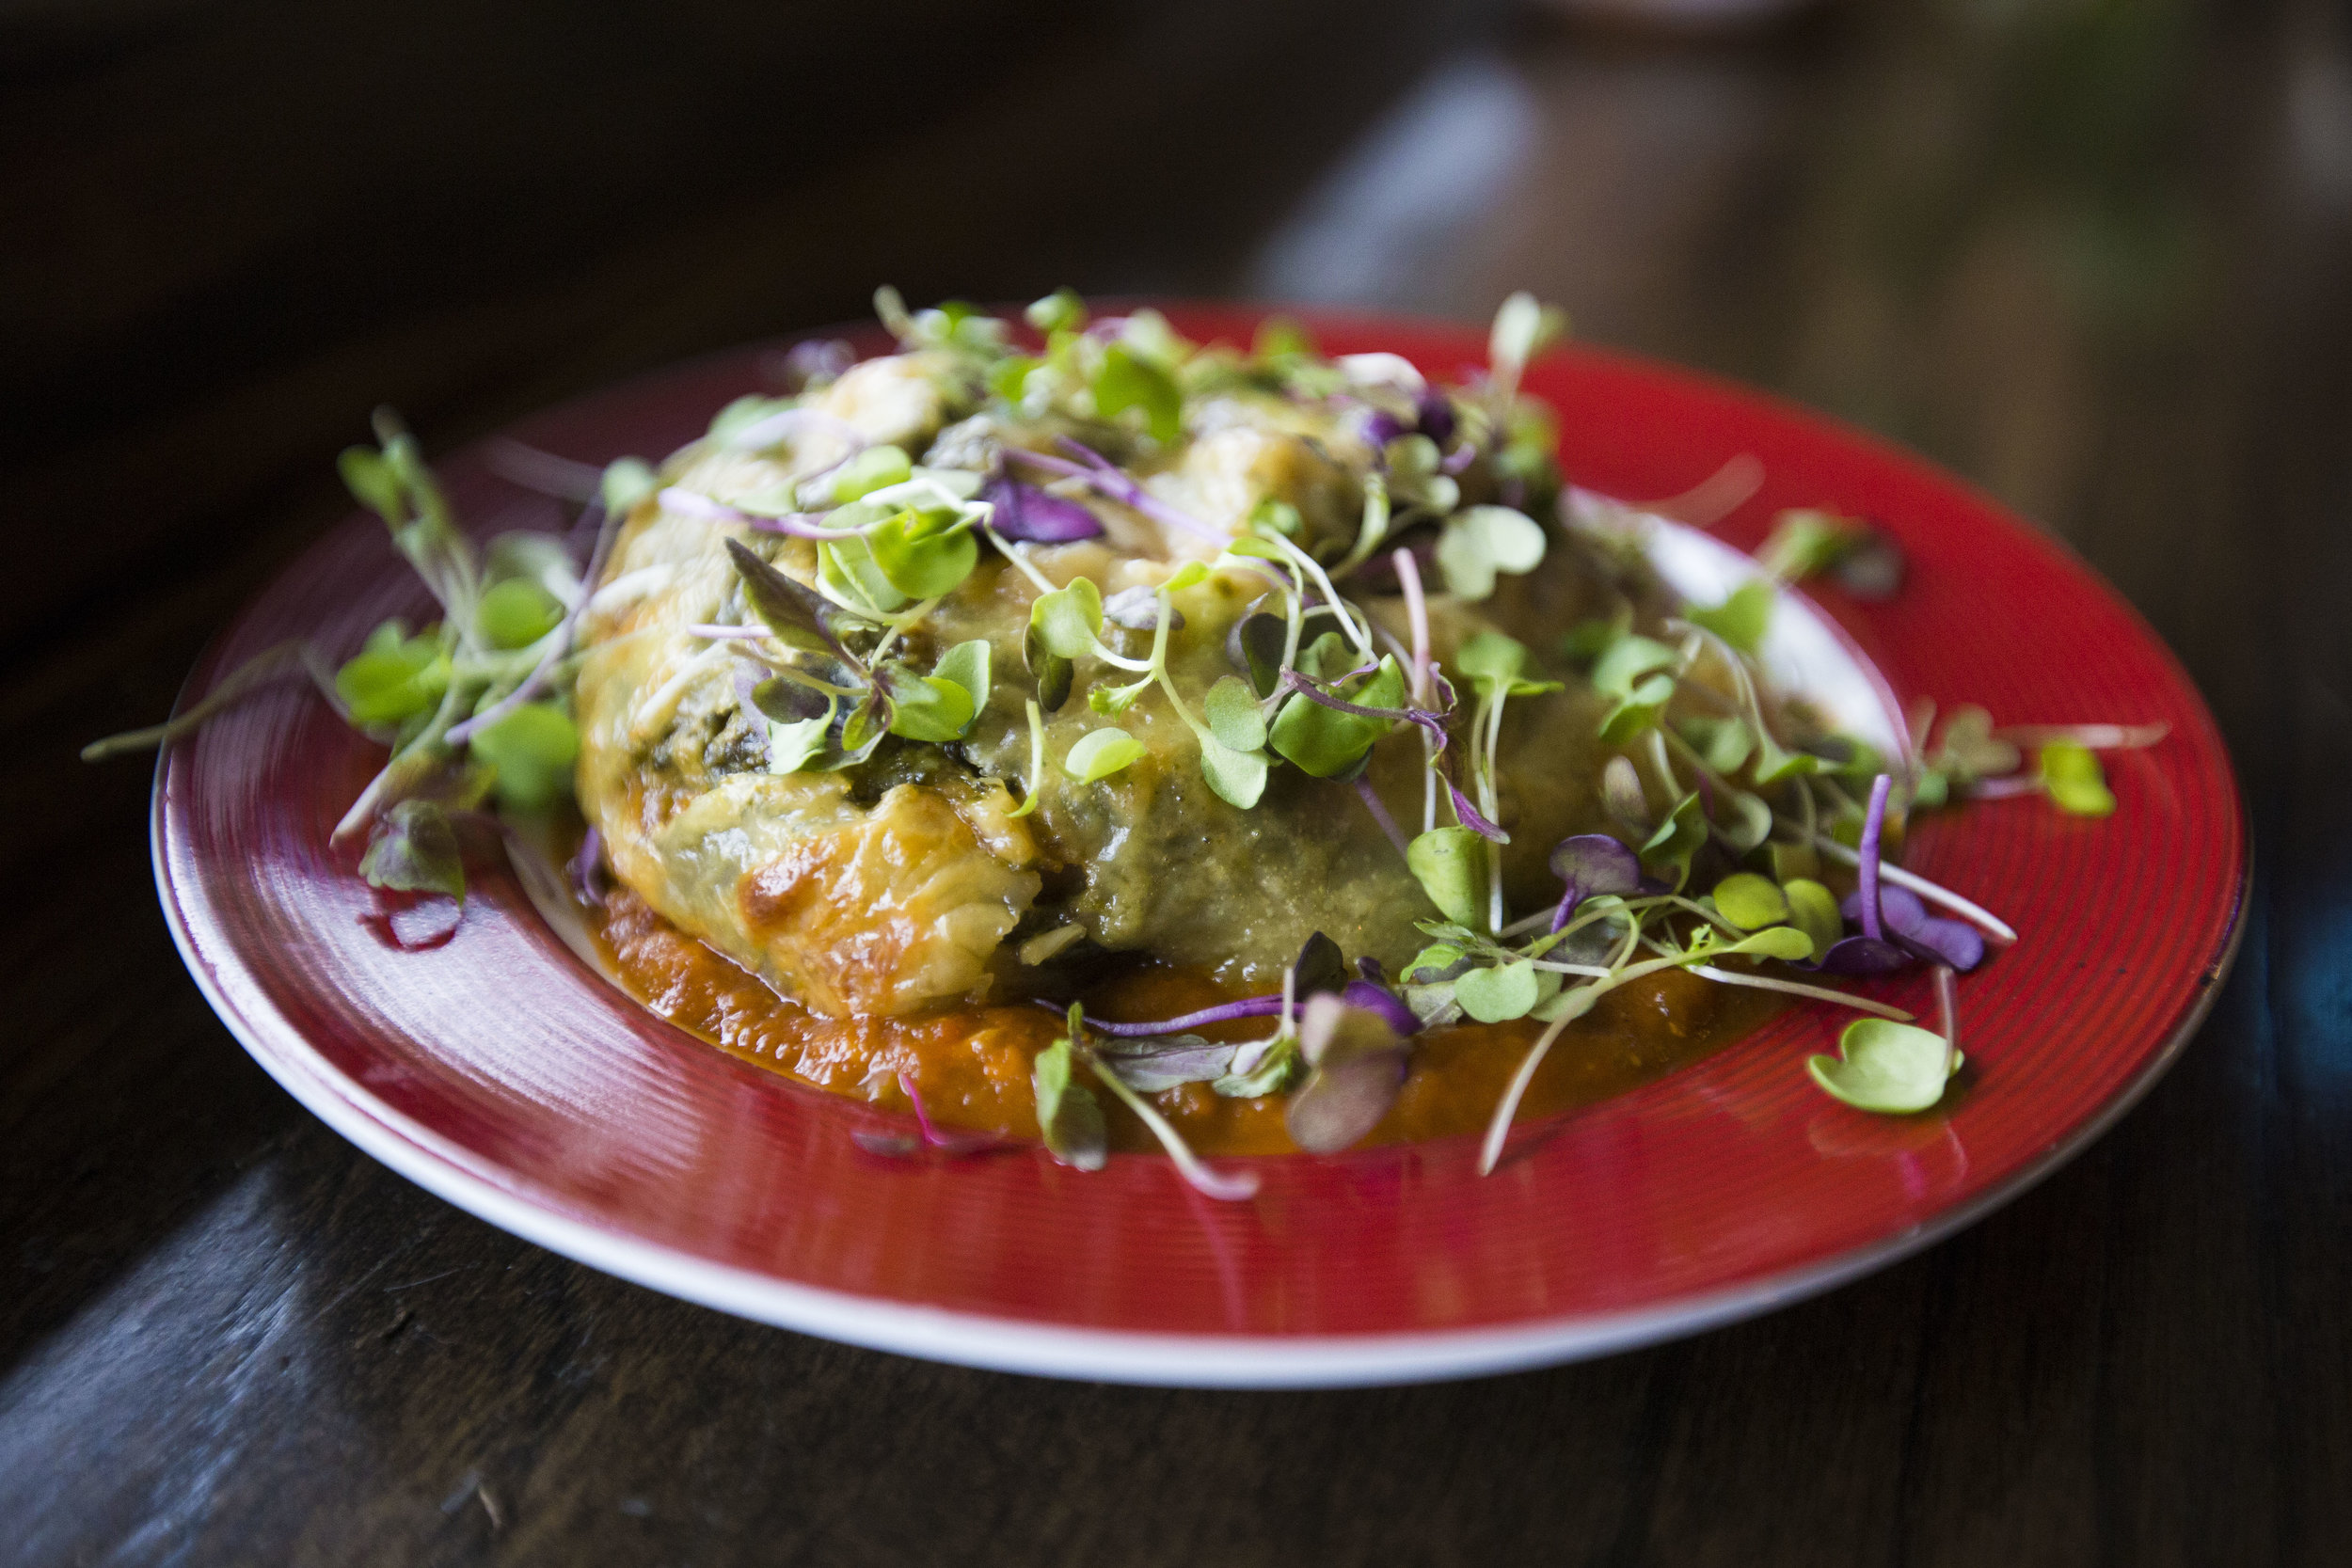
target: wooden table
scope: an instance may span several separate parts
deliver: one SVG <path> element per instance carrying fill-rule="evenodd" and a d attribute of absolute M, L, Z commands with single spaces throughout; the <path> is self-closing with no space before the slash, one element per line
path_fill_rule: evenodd
<path fill-rule="evenodd" d="M 2342 5 L 1851 6 L 1776 38 L 1685 49 L 1563 36 L 1525 22 L 1486 36 L 1420 7 L 762 7 L 707 0 L 633 20 L 598 8 L 425 6 L 339 19 L 295 4 L 119 4 L 0 19 L 0 506 L 18 559 L 3 601 L 7 1030 L 0 1053 L 0 1560 L 16 1562 L 2119 1563 L 2352 1562 L 2352 853 L 2344 784 L 2352 758 L 2352 16 Z M 1570 304 L 1586 337 L 1731 372 L 1910 441 L 2059 532 L 2122 587 L 2189 664 L 2233 744 L 2261 845 L 2256 895 L 2238 969 L 2186 1058 L 2115 1132 L 2033 1195 L 1916 1259 L 1765 1320 L 1597 1363 L 1463 1385 L 1303 1395 L 1159 1392 L 1026 1381 L 839 1348 L 684 1306 L 514 1241 L 386 1173 L 297 1109 L 240 1053 L 184 976 L 155 911 L 145 849 L 146 769 L 78 764 L 80 740 L 161 714 L 211 627 L 339 511 L 330 458 L 383 399 L 445 448 L 556 397 L 707 347 L 849 314 L 878 281 L 1014 298 L 1052 287 L 1294 294 L 1478 317 L 1519 283 Z"/>

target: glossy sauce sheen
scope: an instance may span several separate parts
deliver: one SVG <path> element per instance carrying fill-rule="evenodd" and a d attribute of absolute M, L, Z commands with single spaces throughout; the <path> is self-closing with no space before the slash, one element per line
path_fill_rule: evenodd
<path fill-rule="evenodd" d="M 929 1115 L 943 1124 L 1015 1138 L 1037 1138 L 1031 1060 L 1061 1033 L 1057 1014 L 1035 1004 L 986 1005 L 910 1017 L 829 1018 L 791 1004 L 726 958 L 671 927 L 625 889 L 608 901 L 600 935 L 622 979 L 654 1013 L 752 1064 L 886 1110 L 912 1110 L 898 1079 L 902 1071 L 915 1082 Z M 1740 1038 L 1779 1010 L 1776 997 L 1668 971 L 1609 994 L 1557 1041 L 1529 1085 L 1522 1118 L 1584 1105 L 1629 1089 Z M 1482 1132 L 1540 1024 L 1518 1022 L 1494 1025 L 1467 1023 L 1426 1031 L 1415 1039 L 1406 1080 L 1394 1107 L 1365 1142 L 1392 1143 Z M 1291 1153 L 1281 1098 L 1228 1099 L 1197 1083 L 1161 1092 L 1154 1102 L 1198 1152 L 1227 1154 Z M 1090 1015 L 1120 1022 L 1173 1017 L 1234 998 L 1200 974 L 1155 966 L 1123 976 L 1084 998 Z M 1138 1149 L 1156 1147 L 1139 1120 L 1104 1093 L 1114 1148 Z M 1263 1036 L 1267 1021 L 1249 1020 L 1199 1029 L 1203 1037 L 1238 1041 Z"/>

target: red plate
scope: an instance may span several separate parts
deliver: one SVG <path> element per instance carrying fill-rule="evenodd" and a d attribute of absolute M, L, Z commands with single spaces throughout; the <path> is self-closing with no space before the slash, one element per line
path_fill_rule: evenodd
<path fill-rule="evenodd" d="M 2024 935 L 1961 986 L 1968 1073 L 1947 1115 L 1879 1119 L 1832 1102 L 1807 1081 L 1802 1057 L 1830 1047 L 1838 1019 L 1805 1008 L 1699 1065 L 1541 1130 L 1490 1179 L 1474 1174 L 1475 1140 L 1260 1162 L 1263 1192 L 1246 1206 L 1200 1199 L 1156 1156 L 1125 1155 L 1085 1176 L 1034 1152 L 909 1164 L 868 1155 L 850 1137 L 874 1113 L 745 1066 L 640 1010 L 568 953 L 503 870 L 483 872 L 454 929 L 428 905 L 391 920 L 326 835 L 381 755 L 292 685 L 247 702 L 167 753 L 152 804 L 161 900 L 193 974 L 246 1049 L 297 1099 L 366 1150 L 446 1198 L 524 1237 L 663 1291 L 812 1333 L 919 1355 L 1049 1374 L 1169 1384 L 1292 1386 L 1442 1377 L 1561 1360 L 1682 1334 L 1803 1297 L 1899 1258 L 2005 1202 L 2078 1150 L 2146 1090 L 2201 1019 L 2234 947 L 2246 867 L 2241 809 L 2220 738 L 2190 682 L 2131 610 L 2063 549 L 1954 481 L 1890 447 L 1719 382 L 1585 348 L 1547 358 L 1527 380 L 1563 414 L 1565 465 L 1581 486 L 1631 499 L 1678 494 L 1741 451 L 1763 459 L 1765 487 L 1717 531 L 1753 546 L 1778 507 L 1813 504 L 1879 519 L 1909 555 L 1910 580 L 1892 603 L 1821 602 L 1899 698 L 1983 703 L 2004 722 L 2166 721 L 2170 738 L 2110 765 L 2119 813 L 2106 822 L 2066 817 L 2036 799 L 1973 804 L 1915 832 L 1908 863 L 1993 907 Z M 215 645 L 190 689 L 292 635 L 346 654 L 381 617 L 430 608 L 374 519 L 354 516 L 262 594 Z M 528 421 L 516 436 L 571 458 L 661 453 L 695 436 L 724 400 L 759 386 L 768 350 L 744 350 L 638 382 Z M 1325 315 L 1311 322 L 1328 351 L 1393 350 L 1447 377 L 1483 358 L 1483 339 L 1457 326 Z M 470 452 L 442 466 L 463 514 L 486 529 L 524 501 Z M 1196 306 L 1169 311 L 1190 336 L 1247 341 L 1250 312 Z M 1925 1009 L 1923 983 L 1890 994 Z"/>

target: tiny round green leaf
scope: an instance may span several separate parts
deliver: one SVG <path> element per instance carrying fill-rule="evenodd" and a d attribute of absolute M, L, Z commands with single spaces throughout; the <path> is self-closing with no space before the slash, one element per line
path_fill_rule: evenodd
<path fill-rule="evenodd" d="M 1064 770 L 1073 778 L 1086 782 L 1095 782 L 1119 772 L 1142 757 L 1147 748 L 1123 730 L 1106 727 L 1089 732 L 1072 746 L 1064 760 Z"/>
<path fill-rule="evenodd" d="M 1840 1056 L 1819 1054 L 1808 1057 L 1807 1068 L 1815 1082 L 1835 1098 L 1857 1109 L 1883 1114 L 1911 1114 L 1928 1109 L 1942 1098 L 1951 1074 L 1962 1061 L 1943 1037 L 1928 1030 L 1884 1019 L 1867 1018 L 1849 1025 L 1840 1036 Z"/>

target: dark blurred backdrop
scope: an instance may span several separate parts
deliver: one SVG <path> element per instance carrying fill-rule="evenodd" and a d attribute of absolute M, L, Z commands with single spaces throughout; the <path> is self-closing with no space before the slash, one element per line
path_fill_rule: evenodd
<path fill-rule="evenodd" d="M 2352 866 L 2340 819 L 2352 731 L 2352 5 L 2328 0 L 1847 0 L 1741 30 L 1569 21 L 1571 3 L 804 0 L 340 7 L 283 0 L 0 0 L 0 520 L 12 548 L 0 607 L 0 1561 L 881 1561 L 2233 1563 L 2351 1561 Z M 619 1284 L 500 1235 L 382 1172 L 302 1114 L 245 1060 L 180 971 L 147 881 L 143 769 L 81 768 L 76 744 L 163 713 L 209 631 L 342 508 L 331 458 L 389 401 L 439 451 L 550 401 L 701 350 L 860 314 L 882 280 L 913 297 L 1023 298 L 1052 288 L 1268 296 L 1479 317 L 1518 285 L 1567 304 L 1585 337 L 1740 375 L 1913 443 L 2066 538 L 2140 606 L 2213 700 L 2238 759 L 2262 848 L 2246 955 L 2198 1045 L 2123 1126 L 2044 1188 L 1933 1252 L 1819 1301 L 1686 1344 L 1453 1388 L 1256 1399 L 1069 1387 L 921 1366 L 754 1328 Z"/>

